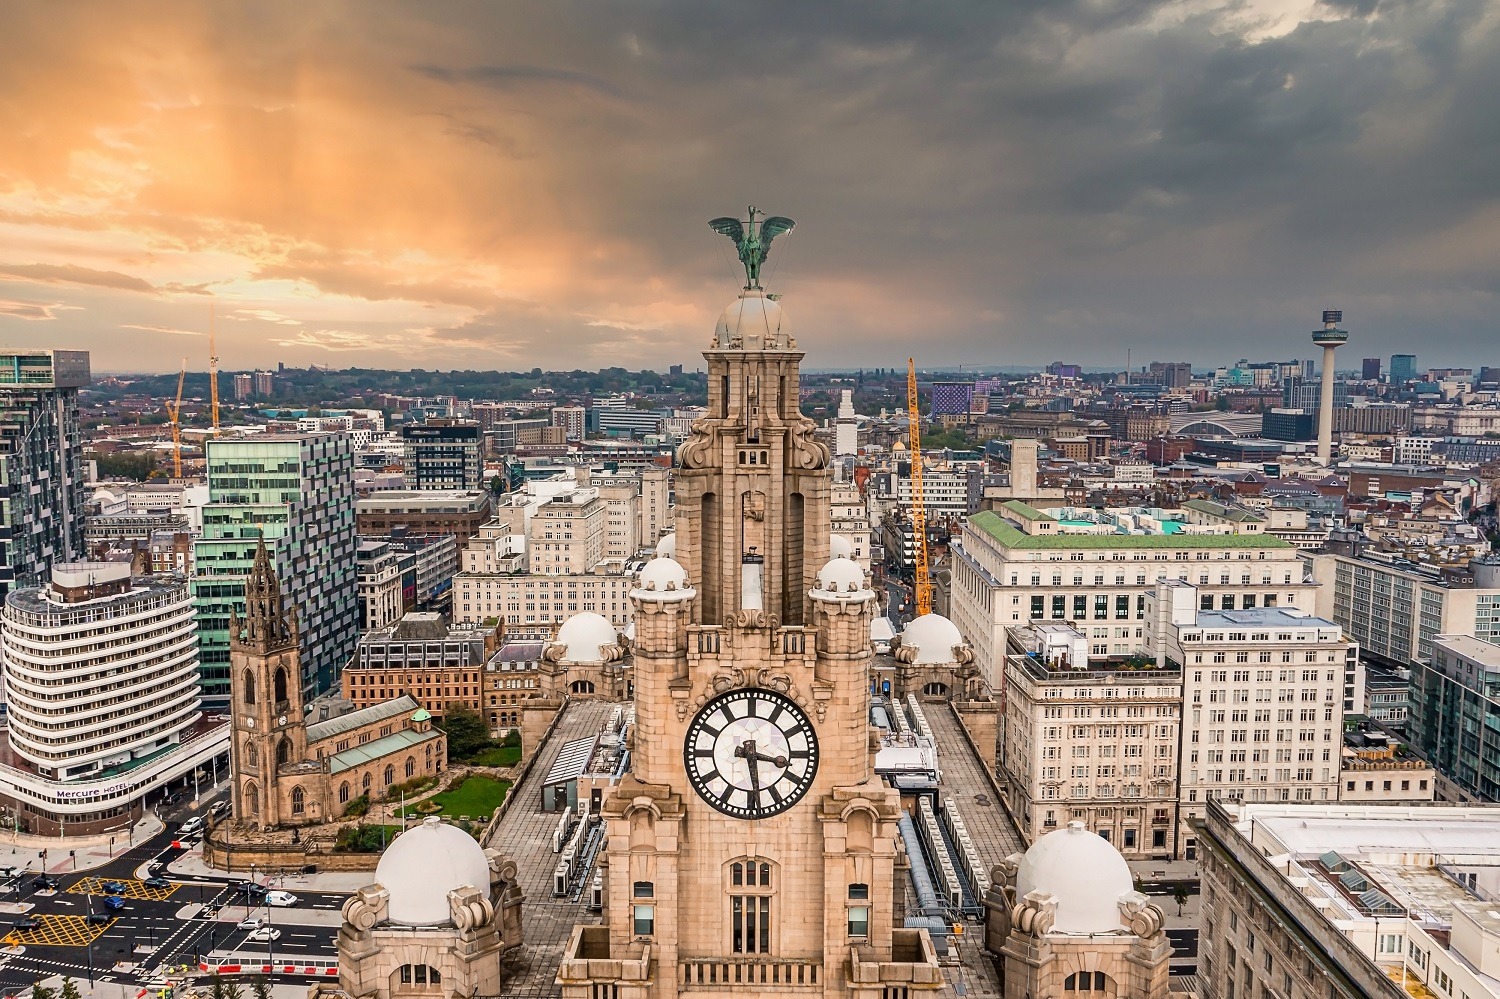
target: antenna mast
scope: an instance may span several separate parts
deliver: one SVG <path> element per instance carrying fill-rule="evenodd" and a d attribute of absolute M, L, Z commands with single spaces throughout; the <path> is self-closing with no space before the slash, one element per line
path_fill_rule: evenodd
<path fill-rule="evenodd" d="M 219 390 L 217 378 L 218 370 L 218 358 L 216 348 L 214 321 L 214 306 L 211 302 L 210 329 L 210 347 L 209 370 L 211 409 L 212 435 L 217 436 L 220 428 L 219 403 Z"/>

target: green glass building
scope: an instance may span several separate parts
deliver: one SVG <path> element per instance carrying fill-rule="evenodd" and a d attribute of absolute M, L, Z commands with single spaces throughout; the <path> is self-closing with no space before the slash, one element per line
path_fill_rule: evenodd
<path fill-rule="evenodd" d="M 229 701 L 229 620 L 231 611 L 244 615 L 244 581 L 253 563 L 257 542 L 263 536 L 271 549 L 283 596 L 295 610 L 299 621 L 305 696 L 312 697 L 332 687 L 356 648 L 359 632 L 353 444 L 345 433 L 248 434 L 208 440 L 206 454 L 209 501 L 203 511 L 203 532 L 194 546 L 193 596 L 199 631 L 204 703 L 222 705 Z"/>

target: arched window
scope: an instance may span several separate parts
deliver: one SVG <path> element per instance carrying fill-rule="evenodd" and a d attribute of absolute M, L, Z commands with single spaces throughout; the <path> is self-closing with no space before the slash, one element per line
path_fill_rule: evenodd
<path fill-rule="evenodd" d="M 285 766 L 290 762 L 291 750 L 291 745 L 290 740 L 283 738 L 277 745 L 276 755 L 277 765 L 279 767 Z"/>
<path fill-rule="evenodd" d="M 393 765 L 389 764 L 385 767 L 384 774 L 384 783 L 387 787 L 393 784 L 395 780 L 395 769 Z"/>
<path fill-rule="evenodd" d="M 409 779 L 414 776 L 416 768 L 416 763 L 414 757 L 408 757 L 405 763 L 405 776 Z"/>
<path fill-rule="evenodd" d="M 591 694 L 595 693 L 595 685 L 590 681 L 579 680 L 570 684 L 570 692 L 574 694 Z"/>
<path fill-rule="evenodd" d="M 744 857 L 727 864 L 731 931 L 731 946 L 734 954 L 772 954 L 774 936 L 772 930 L 774 893 L 773 866 L 768 860 L 755 857 Z"/>
<path fill-rule="evenodd" d="M 257 816 L 259 812 L 259 799 L 258 788 L 254 782 L 247 782 L 244 787 L 243 797 L 246 811 L 249 817 Z"/>
<path fill-rule="evenodd" d="M 278 667 L 275 672 L 274 679 L 274 700 L 278 705 L 288 700 L 288 678 L 286 669 L 283 667 Z"/>
<path fill-rule="evenodd" d="M 400 985 L 409 987 L 422 988 L 441 985 L 441 976 L 438 969 L 424 964 L 407 964 L 399 967 L 398 976 Z"/>
<path fill-rule="evenodd" d="M 372 774 L 367 772 L 363 775 L 362 784 L 363 793 L 369 794 L 371 790 L 373 781 Z"/>
<path fill-rule="evenodd" d="M 256 701 L 256 684 L 254 672 L 248 668 L 243 671 L 243 703 L 247 705 L 254 705 Z"/>
<path fill-rule="evenodd" d="M 351 787 L 349 782 L 345 781 L 341 783 L 339 791 L 339 802 L 344 805 L 350 800 L 351 794 Z"/>
<path fill-rule="evenodd" d="M 305 809 L 305 795 L 301 786 L 297 786 L 292 789 L 291 796 L 291 808 L 293 814 L 302 814 Z"/>
<path fill-rule="evenodd" d="M 252 741 L 246 743 L 246 765 L 252 767 L 258 767 L 258 746 L 256 742 Z"/>
<path fill-rule="evenodd" d="M 948 695 L 948 685 L 937 682 L 931 682 L 923 686 L 923 695 L 929 697 L 943 697 Z"/>

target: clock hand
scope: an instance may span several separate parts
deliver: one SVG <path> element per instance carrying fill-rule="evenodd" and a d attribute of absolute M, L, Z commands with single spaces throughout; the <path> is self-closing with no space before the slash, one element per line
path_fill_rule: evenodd
<path fill-rule="evenodd" d="M 787 756 L 772 756 L 764 753 L 754 752 L 753 758 L 759 760 L 776 764 L 779 767 L 785 768 L 789 762 Z"/>

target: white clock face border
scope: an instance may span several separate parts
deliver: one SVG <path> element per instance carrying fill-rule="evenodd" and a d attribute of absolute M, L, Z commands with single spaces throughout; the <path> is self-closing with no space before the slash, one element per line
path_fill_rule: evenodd
<path fill-rule="evenodd" d="M 684 762 L 691 784 L 700 797 L 719 812 L 736 818 L 759 819 L 777 815 L 796 804 L 807 793 L 817 773 L 819 757 L 816 735 L 810 720 L 795 702 L 778 692 L 746 687 L 716 696 L 695 715 L 689 726 L 684 745 Z"/>

